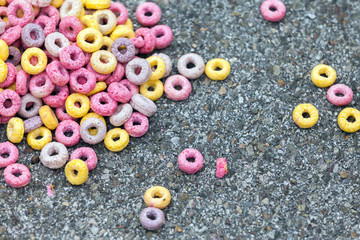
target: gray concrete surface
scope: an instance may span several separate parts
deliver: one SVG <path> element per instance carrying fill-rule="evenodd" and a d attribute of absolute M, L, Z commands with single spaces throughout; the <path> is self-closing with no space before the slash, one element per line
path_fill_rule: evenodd
<path fill-rule="evenodd" d="M 348 134 L 341 131 L 337 125 L 337 116 L 343 107 L 334 107 L 326 99 L 326 89 L 315 88 L 310 79 L 311 68 L 320 63 L 330 64 L 338 73 L 337 83 L 348 84 L 354 91 L 354 99 L 350 106 L 357 108 L 359 100 L 359 76 L 360 2 L 347 0 L 284 1 L 287 7 L 286 17 L 279 23 L 271 23 L 264 20 L 259 11 L 261 0 L 250 1 L 240 0 L 176 1 L 164 0 L 158 2 L 162 10 L 161 24 L 168 24 L 174 31 L 174 41 L 171 46 L 161 51 L 171 56 L 174 64 L 181 55 L 190 52 L 197 52 L 207 61 L 215 57 L 227 58 L 232 66 L 231 75 L 225 81 L 215 82 L 202 77 L 192 81 L 193 92 L 187 101 L 177 102 L 162 98 L 156 102 L 159 110 L 150 120 L 150 129 L 144 137 L 132 139 L 127 148 L 119 153 L 109 153 L 101 143 L 96 148 L 100 163 L 90 174 L 86 184 L 76 187 L 67 182 L 63 169 L 53 171 L 36 162 L 39 152 L 29 149 L 25 142 L 18 145 L 21 153 L 19 162 L 29 166 L 32 174 L 31 184 L 21 189 L 12 189 L 0 177 L 0 239 L 246 239 L 356 239 L 360 235 L 359 172 L 359 133 Z M 161 230 L 153 232 L 141 228 L 138 215 L 145 206 L 142 197 L 146 189 L 155 185 L 167 186 L 172 195 L 172 203 L 165 209 L 166 221 Z M 205 164 L 201 172 L 190 176 L 178 170 L 177 155 L 186 147 L 195 147 L 204 154 Z M 320 119 L 313 128 L 305 130 L 297 127 L 292 120 L 292 112 L 297 103 L 313 103 L 319 109 Z M 215 177 L 215 162 L 218 157 L 227 157 L 230 173 L 221 180 Z M 125 1 L 131 16 L 137 28 L 134 12 L 139 1 Z M 47 197 L 46 187 L 49 183 L 55 185 L 54 198 Z M 1 140 L 6 140 L 5 126 L 0 126 Z"/>

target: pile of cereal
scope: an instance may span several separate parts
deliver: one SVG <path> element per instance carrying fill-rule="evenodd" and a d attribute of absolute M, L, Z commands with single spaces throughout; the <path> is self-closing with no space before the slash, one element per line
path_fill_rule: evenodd
<path fill-rule="evenodd" d="M 149 118 L 156 113 L 157 108 L 154 102 L 165 93 L 168 98 L 177 101 L 188 99 L 191 92 L 191 85 L 189 79 L 197 79 L 205 72 L 210 79 L 223 80 L 230 74 L 230 64 L 224 59 L 213 59 L 205 65 L 203 60 L 198 54 L 190 53 L 180 57 L 177 65 L 180 75 L 169 76 L 172 69 L 172 62 L 169 56 L 161 53 L 152 55 L 145 59 L 136 54 L 149 55 L 156 49 L 163 49 L 171 44 L 173 37 L 172 30 L 167 25 L 156 25 L 161 19 L 161 10 L 155 3 L 141 3 L 136 10 L 136 17 L 139 23 L 144 26 L 134 31 L 127 9 L 123 4 L 106 0 L 30 0 L 9 0 L 2 3 L 1 14 L 6 15 L 0 22 L 0 120 L 3 124 L 7 123 L 7 135 L 9 142 L 0 143 L 0 151 L 10 156 L 6 158 L 0 157 L 0 167 L 7 167 L 4 172 L 5 182 L 14 187 L 22 187 L 29 183 L 31 175 L 24 165 L 15 163 L 18 158 L 18 149 L 13 143 L 20 143 L 27 133 L 27 142 L 33 149 L 41 151 L 40 158 L 43 165 L 52 169 L 62 168 L 65 164 L 65 174 L 69 182 L 74 185 L 80 185 L 88 179 L 89 170 L 96 168 L 97 160 L 96 152 L 92 148 L 86 147 L 75 149 L 69 158 L 67 147 L 75 146 L 81 139 L 89 145 L 97 144 L 103 141 L 107 149 L 114 152 L 122 151 L 128 144 L 130 137 L 142 137 L 149 129 Z M 109 117 L 109 121 L 114 128 L 108 131 L 104 117 Z M 160 80 L 168 76 L 164 84 Z M 53 136 L 54 131 L 56 142 L 52 142 Z M 194 67 L 188 67 L 191 62 Z"/>

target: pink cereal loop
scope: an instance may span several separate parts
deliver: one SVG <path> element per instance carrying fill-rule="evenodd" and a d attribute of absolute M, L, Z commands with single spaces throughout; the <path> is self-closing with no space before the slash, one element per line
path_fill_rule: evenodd
<path fill-rule="evenodd" d="M 1 36 L 0 38 L 4 40 L 6 43 L 6 44 L 10 46 L 11 45 L 15 42 L 20 39 L 22 30 L 22 27 L 18 26 L 11 27 L 5 30 L 5 31 Z"/>
<path fill-rule="evenodd" d="M 8 20 L 12 26 L 18 26 L 23 27 L 27 24 L 33 22 L 35 15 L 34 16 L 34 11 L 31 4 L 29 2 L 22 0 L 15 0 L 9 4 L 7 11 L 8 16 Z M 23 12 L 23 17 L 19 18 L 18 16 L 17 18 L 17 12 L 20 8 Z"/>
<path fill-rule="evenodd" d="M 44 31 L 45 36 L 56 31 L 56 25 L 54 20 L 44 15 L 42 15 L 35 19 L 34 23 L 40 26 Z"/>
<path fill-rule="evenodd" d="M 336 106 L 343 106 L 348 104 L 352 101 L 353 97 L 353 92 L 351 88 L 344 84 L 335 84 L 328 89 L 327 94 L 327 98 L 329 102 Z"/>
<path fill-rule="evenodd" d="M 154 3 L 149 2 L 145 2 L 145 3 L 140 4 L 136 10 L 136 15 L 138 22 L 144 26 L 153 26 L 157 24 L 160 20 L 161 16 L 161 10 L 159 6 Z"/>
<path fill-rule="evenodd" d="M 19 95 L 23 95 L 27 94 L 29 86 L 30 76 L 31 75 L 25 72 L 25 71 L 21 69 L 17 74 L 16 77 L 16 91 Z"/>
<path fill-rule="evenodd" d="M 164 86 L 164 91 L 167 97 L 168 98 L 173 100 L 176 101 L 186 100 L 189 96 L 191 93 L 192 89 L 190 81 L 188 79 L 181 75 L 174 75 L 166 79 Z M 180 91 L 176 89 L 177 85 L 181 87 Z"/>
<path fill-rule="evenodd" d="M 74 159 L 84 159 L 86 164 L 88 167 L 89 171 L 94 169 L 96 167 L 98 159 L 97 160 L 97 156 L 95 152 L 92 148 L 86 147 L 82 147 L 74 150 L 70 157 L 70 161 Z"/>
<path fill-rule="evenodd" d="M 15 163 L 10 165 L 5 168 L 4 173 L 5 182 L 12 187 L 16 188 L 20 188 L 25 186 L 30 182 L 31 176 L 30 170 L 24 165 L 22 164 Z M 19 174 L 21 175 L 19 176 L 15 176 Z"/>
<path fill-rule="evenodd" d="M 11 63 L 6 63 L 8 69 L 8 73 L 6 79 L 1 83 L 0 84 L 0 88 L 4 88 L 8 87 L 15 82 L 17 73 L 17 70 L 15 66 Z"/>
<path fill-rule="evenodd" d="M 180 169 L 185 172 L 189 174 L 193 174 L 199 171 L 202 167 L 204 163 L 204 160 L 202 155 L 198 150 L 190 148 L 183 150 L 178 157 L 178 164 Z M 188 160 L 192 159 L 195 161 L 190 161 Z"/>
<path fill-rule="evenodd" d="M 126 7 L 122 4 L 118 2 L 111 2 L 111 4 L 109 10 L 111 10 L 114 14 L 119 15 L 117 18 L 117 25 L 121 25 L 125 24 L 125 23 L 128 18 L 128 12 Z"/>
<path fill-rule="evenodd" d="M 10 142 L 4 142 L 0 143 L 0 168 L 2 168 L 6 167 L 11 164 L 15 163 L 18 159 L 19 153 L 18 149 L 15 145 Z M 5 154 L 8 154 L 8 157 L 5 158 L 1 156 Z"/>
<path fill-rule="evenodd" d="M 228 172 L 227 162 L 225 158 L 218 158 L 216 162 L 216 168 L 217 168 L 216 172 L 216 176 L 217 178 L 221 178 L 225 176 Z"/>
<path fill-rule="evenodd" d="M 152 30 L 156 38 L 156 49 L 161 49 L 165 48 L 170 45 L 173 39 L 173 34 L 171 28 L 165 25 L 157 25 L 150 29 Z"/>
<path fill-rule="evenodd" d="M 39 15 L 39 17 L 43 15 L 44 15 L 52 19 L 53 21 L 54 19 L 54 21 L 57 26 L 60 20 L 60 16 L 59 12 L 56 8 L 52 6 L 48 6 L 48 7 L 41 8 Z"/>
<path fill-rule="evenodd" d="M 286 6 L 279 0 L 265 0 L 260 7 L 261 13 L 265 19 L 272 22 L 276 22 L 280 21 L 284 18 L 286 11 Z"/>

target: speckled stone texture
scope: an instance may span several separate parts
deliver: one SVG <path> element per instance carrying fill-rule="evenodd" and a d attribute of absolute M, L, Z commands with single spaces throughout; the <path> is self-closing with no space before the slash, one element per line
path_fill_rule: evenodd
<path fill-rule="evenodd" d="M 163 0 L 158 2 L 162 10 L 161 24 L 170 25 L 174 34 L 174 42 L 167 48 L 160 51 L 171 56 L 175 67 L 179 56 L 189 52 L 195 52 L 203 57 L 205 62 L 216 57 L 226 58 L 232 66 L 232 72 L 226 81 L 213 82 L 204 76 L 191 82 L 193 90 L 189 98 L 181 103 L 164 98 L 157 101 L 158 111 L 150 120 L 150 129 L 142 138 L 131 138 L 128 146 L 120 153 L 110 153 L 102 143 L 95 146 L 99 161 L 97 167 L 90 172 L 88 181 L 82 186 L 71 186 L 65 178 L 64 169 L 50 170 L 39 163 L 39 151 L 33 151 L 23 142 L 19 145 L 20 157 L 18 162 L 29 166 L 32 174 L 31 183 L 23 189 L 10 188 L 0 176 L 0 239 L 239 239 L 357 239 L 360 235 L 360 190 L 359 169 L 360 133 L 346 134 L 337 125 L 337 114 L 344 108 L 331 105 L 326 98 L 326 89 L 317 88 L 310 80 L 311 68 L 320 63 L 331 65 L 338 73 L 337 83 L 348 84 L 354 92 L 354 99 L 349 106 L 359 108 L 360 44 L 360 2 L 351 0 L 335 1 L 286 0 L 287 14 L 280 23 L 267 22 L 260 13 L 261 0 L 181 0 L 177 1 Z M 167 187 L 172 195 L 172 202 L 165 210 L 165 224 L 159 231 L 151 232 L 142 228 L 138 216 L 145 206 L 142 196 L 148 188 L 157 185 Z M 177 156 L 184 148 L 196 148 L 203 154 L 205 163 L 201 171 L 192 176 L 181 172 L 177 165 Z M 292 121 L 292 112 L 296 105 L 305 102 L 314 104 L 318 109 L 320 116 L 318 123 L 311 129 L 301 129 Z M 229 173 L 222 179 L 215 178 L 216 160 L 220 156 L 228 160 Z M 136 5 L 141 1 L 123 1 L 136 28 L 140 27 L 135 18 Z M 46 188 L 49 183 L 55 185 L 53 198 L 48 198 Z M 1 125 L 0 130 L 2 142 L 6 140 L 5 126 Z M 88 146 L 82 142 L 75 147 Z M 174 68 L 171 74 L 178 74 Z"/>

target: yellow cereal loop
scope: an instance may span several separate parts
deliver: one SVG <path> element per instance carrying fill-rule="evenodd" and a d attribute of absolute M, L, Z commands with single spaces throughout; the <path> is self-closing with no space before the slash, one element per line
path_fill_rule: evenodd
<path fill-rule="evenodd" d="M 6 63 L 2 60 L 0 58 L 0 83 L 4 82 L 4 81 L 6 78 L 8 73 L 8 69 Z"/>
<path fill-rule="evenodd" d="M 119 128 L 115 128 L 107 132 L 106 137 L 105 135 L 104 143 L 107 149 L 113 152 L 117 152 L 121 151 L 128 145 L 129 141 L 129 134 L 123 129 Z"/>
<path fill-rule="evenodd" d="M 92 28 L 86 28 L 84 29 L 78 33 L 77 38 L 77 44 L 83 51 L 91 53 L 99 50 L 103 44 L 103 36 L 100 31 Z"/>
<path fill-rule="evenodd" d="M 82 118 L 80 122 L 80 125 L 82 125 L 82 123 L 86 120 L 90 118 L 97 118 L 101 120 L 105 125 L 105 129 L 106 127 L 106 122 L 103 116 L 100 115 L 94 112 L 92 112 L 87 114 L 83 117 Z M 96 128 L 94 129 L 89 129 L 89 131 L 90 135 L 94 135 L 93 136 L 97 134 L 98 130 Z"/>
<path fill-rule="evenodd" d="M 65 103 L 66 112 L 71 116 L 75 118 L 80 118 L 86 115 L 90 109 L 90 101 L 88 97 L 86 95 L 78 93 L 74 93 L 70 95 L 69 95 Z"/>
<path fill-rule="evenodd" d="M 125 25 L 118 25 L 111 34 L 110 37 L 114 41 L 119 38 L 129 38 L 127 39 L 135 38 L 135 34 L 133 30 L 127 26 Z"/>
<path fill-rule="evenodd" d="M 149 207 L 153 207 L 161 209 L 163 209 L 169 205 L 171 200 L 171 195 L 169 191 L 169 190 L 164 187 L 160 186 L 155 186 L 150 188 L 145 192 L 144 197 L 145 204 Z"/>
<path fill-rule="evenodd" d="M 7 0 L 0 0 L 0 6 L 6 6 L 7 2 Z"/>
<path fill-rule="evenodd" d="M 322 64 L 319 64 L 312 69 L 311 76 L 312 81 L 317 87 L 324 88 L 331 86 L 335 81 L 336 79 L 336 71 L 330 66 Z"/>
<path fill-rule="evenodd" d="M 39 116 L 41 117 L 42 121 L 47 128 L 51 130 L 55 130 L 57 128 L 58 124 L 58 120 L 52 109 L 47 105 L 43 105 L 39 110 Z"/>
<path fill-rule="evenodd" d="M 164 76 L 166 68 L 166 67 L 165 63 L 163 59 L 157 56 L 151 56 L 145 59 L 149 62 L 149 63 L 152 70 L 152 73 L 148 81 L 155 81 L 160 79 Z"/>
<path fill-rule="evenodd" d="M 86 13 L 84 8 L 82 8 L 80 14 L 80 16 L 78 18 L 80 19 L 85 16 Z"/>
<path fill-rule="evenodd" d="M 346 132 L 351 133 L 358 131 L 360 128 L 360 111 L 354 108 L 345 108 L 339 113 L 338 118 L 338 124 L 340 128 L 341 129 Z M 351 121 L 351 118 L 353 118 L 353 121 Z"/>
<path fill-rule="evenodd" d="M 99 25 L 97 21 L 93 15 L 86 15 L 81 18 L 81 21 L 85 28 L 92 28 L 97 30 L 101 29 L 99 27 Z"/>
<path fill-rule="evenodd" d="M 133 30 L 133 24 L 130 18 L 128 18 L 125 22 L 125 24 L 123 24 Z"/>
<path fill-rule="evenodd" d="M 229 62 L 224 59 L 216 58 L 207 62 L 206 66 L 205 67 L 205 73 L 209 79 L 210 78 L 211 80 L 215 80 L 217 81 L 226 79 L 230 73 L 231 68 Z"/>
<path fill-rule="evenodd" d="M 60 8 L 63 3 L 63 0 L 52 0 L 51 2 L 51 6 L 55 7 L 56 8 Z"/>
<path fill-rule="evenodd" d="M 9 87 L 5 88 L 11 90 L 16 91 L 16 82 L 12 83 Z"/>
<path fill-rule="evenodd" d="M 107 84 L 104 82 L 97 82 L 94 89 L 87 94 L 85 95 L 90 96 L 91 96 L 99 92 L 100 92 L 104 91 L 107 87 Z"/>
<path fill-rule="evenodd" d="M 7 126 L 7 136 L 9 141 L 13 143 L 19 143 L 22 141 L 24 134 L 24 124 L 22 119 L 17 117 L 14 117 L 10 119 Z"/>
<path fill-rule="evenodd" d="M 50 130 L 48 128 L 44 127 L 40 127 L 28 133 L 27 137 L 27 141 L 30 146 L 31 147 L 36 150 L 41 150 L 44 146 L 52 141 L 52 134 Z"/>
<path fill-rule="evenodd" d="M 6 61 L 9 55 L 9 50 L 8 46 L 4 40 L 0 39 L 0 58 L 1 60 Z"/>
<path fill-rule="evenodd" d="M 106 9 L 110 7 L 111 1 L 112 0 L 86 0 L 85 3 L 86 8 L 89 9 L 98 9 L 96 10 Z"/>
<path fill-rule="evenodd" d="M 141 94 L 153 101 L 155 101 L 159 99 L 163 94 L 164 90 L 163 83 L 159 80 L 155 80 L 157 81 L 148 81 L 140 86 L 140 94 Z"/>
<path fill-rule="evenodd" d="M 90 63 L 93 69 L 97 72 L 103 74 L 108 74 L 112 73 L 115 69 L 117 65 L 117 61 L 114 55 L 110 52 L 103 50 L 99 50 L 101 51 L 94 52 L 91 57 L 90 59 Z"/>
<path fill-rule="evenodd" d="M 40 48 L 32 47 L 34 48 L 30 48 L 26 49 L 22 55 L 21 60 L 21 65 L 24 71 L 30 74 L 35 75 L 40 73 L 44 71 L 47 65 L 47 57 L 43 50 L 39 49 Z M 32 65 L 30 62 L 30 57 L 36 57 L 38 61 L 36 65 Z"/>
<path fill-rule="evenodd" d="M 68 181 L 73 185 L 80 185 L 86 182 L 86 179 L 87 181 L 89 171 L 87 166 L 85 162 L 79 159 L 75 159 L 68 162 L 65 167 L 65 174 Z"/>
<path fill-rule="evenodd" d="M 294 109 L 293 114 L 293 119 L 294 121 L 299 127 L 304 128 L 309 128 L 316 124 L 318 120 L 319 116 L 318 111 L 312 104 L 300 104 Z"/>
<path fill-rule="evenodd" d="M 105 50 L 111 52 L 111 47 L 113 42 L 114 42 L 110 37 L 104 36 L 103 39 L 103 44 L 100 50 Z"/>

